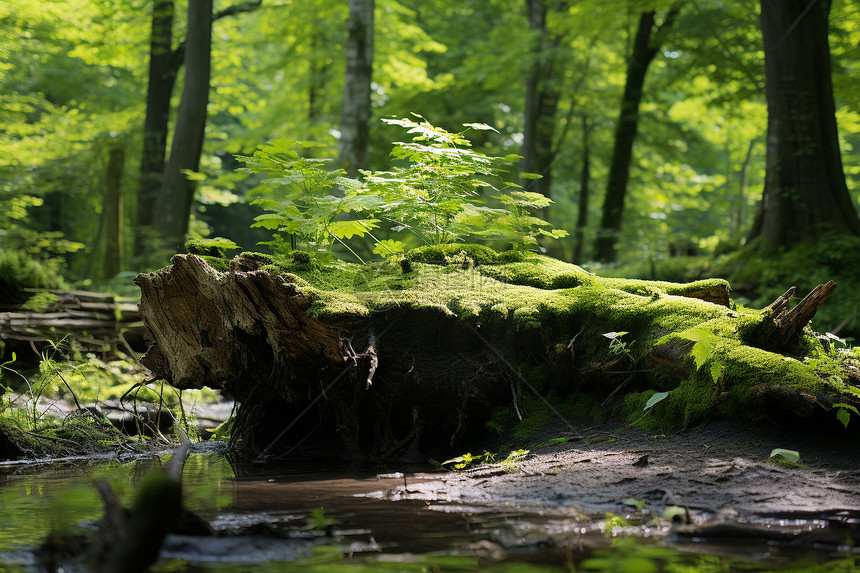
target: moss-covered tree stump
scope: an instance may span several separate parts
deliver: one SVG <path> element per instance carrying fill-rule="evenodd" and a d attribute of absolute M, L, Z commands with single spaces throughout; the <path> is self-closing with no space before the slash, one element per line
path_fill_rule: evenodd
<path fill-rule="evenodd" d="M 311 432 L 337 432 L 342 439 L 339 454 L 397 456 L 451 449 L 465 437 L 482 433 L 492 411 L 502 408 L 519 415 L 521 397 L 534 389 L 552 400 L 589 394 L 607 411 L 641 417 L 647 401 L 657 392 L 669 393 L 644 415 L 644 422 L 682 426 L 716 415 L 779 419 L 826 415 L 833 420 L 833 403 L 860 405 L 860 394 L 842 369 L 854 367 L 855 354 L 826 347 L 797 321 L 788 334 L 784 305 L 759 311 L 733 307 L 727 282 L 717 279 L 684 284 L 600 278 L 574 265 L 531 253 L 501 253 L 475 245 L 413 249 L 402 264 L 319 263 L 301 251 L 279 260 L 257 255 L 240 255 L 229 262 L 229 271 L 219 272 L 198 255 L 176 255 L 171 266 L 136 277 L 142 293 L 140 308 L 151 344 L 143 360 L 155 375 L 180 388 L 212 387 L 227 390 L 240 404 L 233 435 L 255 450 L 292 446 Z"/>

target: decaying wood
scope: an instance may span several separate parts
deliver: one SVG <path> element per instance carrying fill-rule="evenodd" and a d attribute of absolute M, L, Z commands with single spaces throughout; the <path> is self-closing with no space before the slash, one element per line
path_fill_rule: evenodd
<path fill-rule="evenodd" d="M 779 339 L 782 344 L 786 345 L 796 340 L 799 332 L 806 326 L 816 313 L 818 308 L 823 304 L 836 289 L 836 285 L 832 280 L 826 283 L 818 285 L 799 303 L 791 309 L 786 309 L 785 303 L 780 300 L 787 295 L 793 294 L 794 287 L 776 301 L 772 306 L 779 303 L 778 308 L 774 308 L 774 324 L 776 325 Z"/>
<path fill-rule="evenodd" d="M 19 304 L 2 306 L 5 310 L 0 313 L 0 338 L 4 341 L 31 341 L 35 342 L 56 341 L 69 334 L 86 350 L 101 350 L 107 345 L 143 338 L 143 326 L 137 304 L 127 299 L 120 299 L 111 294 L 82 291 L 64 291 L 58 290 L 38 291 L 32 290 L 24 293 L 31 295 L 45 291 L 58 299 L 42 312 L 24 310 Z"/>
<path fill-rule="evenodd" d="M 613 358 L 604 344 L 593 343 L 607 327 L 604 316 L 589 309 L 559 314 L 541 323 L 539 332 L 519 325 L 510 312 L 479 319 L 458 317 L 444 307 L 403 304 L 316 319 L 312 299 L 318 291 L 299 286 L 301 279 L 260 270 L 265 261 L 243 256 L 231 261 L 229 272 L 218 272 L 196 255 L 176 255 L 171 266 L 135 278 L 141 290 L 140 310 L 150 346 L 142 361 L 157 377 L 179 388 L 209 387 L 224 390 L 240 404 L 232 434 L 253 450 L 265 452 L 290 448 L 315 432 L 330 432 L 323 438 L 344 440 L 338 454 L 399 456 L 450 448 L 471 431 L 482 431 L 492 409 L 505 406 L 517 410 L 524 369 L 548 364 L 546 382 L 562 397 L 573 391 L 593 391 L 605 395 L 624 383 L 623 391 L 670 391 L 699 372 L 689 355 L 695 342 L 678 336 L 653 347 L 635 369 L 616 356 L 617 368 L 607 369 Z M 786 309 L 794 288 L 778 299 L 739 343 L 774 353 L 795 343 L 799 332 L 835 287 L 831 282 L 818 288 L 793 309 Z M 765 370 L 761 380 L 718 379 L 712 392 L 729 395 L 731 384 L 761 383 L 752 406 L 769 417 L 771 410 L 792 412 L 803 418 L 827 407 L 826 400 L 799 395 L 794 389 L 772 390 L 782 383 Z M 729 289 L 712 293 L 694 293 L 711 302 L 724 304 Z M 730 321 L 738 313 L 724 308 L 718 313 Z M 645 325 L 636 337 L 653 335 Z"/>
<path fill-rule="evenodd" d="M 364 452 L 399 456 L 415 450 L 414 441 L 451 444 L 470 430 L 471 410 L 486 410 L 499 400 L 500 367 L 469 327 L 440 312 L 425 316 L 396 309 L 355 322 L 325 323 L 307 314 L 312 302 L 289 280 L 254 268 L 253 261 L 241 260 L 230 273 L 218 273 L 195 255 L 177 255 L 170 266 L 134 279 L 141 289 L 140 306 L 150 345 L 141 360 L 156 376 L 179 388 L 222 388 L 241 404 L 233 432 L 250 447 L 264 451 L 276 440 L 288 445 L 321 424 L 336 430 L 346 445 L 339 453 L 349 456 Z M 351 347 L 368 348 L 363 354 L 353 353 Z M 317 404 L 311 414 L 307 406 Z M 289 425 L 288 436 L 281 437 Z"/>

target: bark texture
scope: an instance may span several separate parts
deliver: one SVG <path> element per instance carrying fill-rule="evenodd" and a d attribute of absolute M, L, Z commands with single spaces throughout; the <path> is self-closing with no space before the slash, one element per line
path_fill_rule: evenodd
<path fill-rule="evenodd" d="M 758 239 L 759 250 L 766 252 L 829 232 L 860 235 L 860 220 L 846 185 L 839 147 L 832 82 L 828 35 L 831 0 L 761 0 L 761 25 L 764 41 L 768 118 L 767 141 L 767 168 L 764 192 L 749 239 Z"/>

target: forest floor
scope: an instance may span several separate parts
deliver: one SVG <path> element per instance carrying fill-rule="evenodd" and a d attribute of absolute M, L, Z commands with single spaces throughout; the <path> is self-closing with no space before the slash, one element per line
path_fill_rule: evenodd
<path fill-rule="evenodd" d="M 853 438 L 815 435 L 800 428 L 788 433 L 771 427 L 721 419 L 672 435 L 653 435 L 639 429 L 599 427 L 583 431 L 583 437 L 551 446 L 537 448 L 513 467 L 502 464 L 486 465 L 450 473 L 406 476 L 405 485 L 377 494 L 389 499 L 424 500 L 432 509 L 477 514 L 484 512 L 540 515 L 547 521 L 536 529 L 533 524 L 517 534 L 524 543 L 566 546 L 580 534 L 621 524 L 623 535 L 703 542 L 736 544 L 740 540 L 762 544 L 782 543 L 796 547 L 845 547 L 846 539 L 860 539 L 860 452 Z M 799 451 L 800 463 L 793 467 L 773 463 L 769 458 L 775 447 Z M 558 437 L 563 429 L 548 430 L 546 438 Z M 610 515 L 622 518 L 609 524 Z"/>

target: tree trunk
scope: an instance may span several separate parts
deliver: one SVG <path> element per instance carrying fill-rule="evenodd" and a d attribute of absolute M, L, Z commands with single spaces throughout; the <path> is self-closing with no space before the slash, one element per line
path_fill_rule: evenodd
<path fill-rule="evenodd" d="M 578 210 L 576 228 L 574 235 L 573 262 L 580 265 L 583 261 L 584 234 L 588 223 L 588 213 L 590 194 L 590 164 L 591 164 L 588 134 L 591 127 L 587 117 L 583 116 L 582 121 L 582 167 L 580 179 L 580 192 L 578 202 Z"/>
<path fill-rule="evenodd" d="M 141 256 L 153 247 L 149 242 L 156 209 L 156 202 L 161 187 L 165 164 L 170 106 L 170 102 L 178 71 L 182 61 L 178 51 L 172 48 L 172 32 L 175 9 L 173 0 L 155 0 L 153 8 L 151 28 L 149 74 L 138 192 L 135 221 L 135 237 L 134 252 L 136 256 Z"/>
<path fill-rule="evenodd" d="M 533 60 L 526 78 L 525 108 L 524 115 L 524 134 L 520 167 L 523 172 L 539 174 L 543 177 L 539 179 L 525 179 L 520 182 L 526 190 L 540 193 L 550 197 L 551 175 L 551 167 L 554 159 L 553 144 L 559 95 L 553 74 L 555 51 L 559 40 L 551 35 L 547 26 L 547 6 L 545 0 L 526 0 L 529 26 L 536 39 L 531 56 Z"/>
<path fill-rule="evenodd" d="M 818 237 L 826 232 L 860 235 L 860 221 L 846 185 L 839 146 L 832 83 L 828 31 L 830 0 L 761 0 L 761 23 L 764 41 L 768 115 L 766 176 L 764 191 L 749 238 L 758 240 L 758 251 L 768 253 L 799 241 Z"/>
<path fill-rule="evenodd" d="M 641 14 L 630 57 L 628 61 L 626 81 L 615 132 L 615 141 L 600 224 L 595 246 L 595 260 L 607 262 L 615 261 L 617 257 L 616 247 L 622 224 L 622 218 L 632 158 L 632 151 L 638 128 L 639 111 L 647 69 L 659 51 L 662 43 L 662 34 L 671 27 L 679 11 L 679 6 L 673 6 L 661 26 L 656 26 L 654 11 Z"/>
<path fill-rule="evenodd" d="M 373 61 L 374 13 L 374 0 L 349 0 L 348 36 L 346 44 L 346 68 L 343 101 L 341 111 L 341 135 L 339 143 L 339 163 L 350 177 L 355 177 L 360 169 L 367 168 L 367 157 L 369 141 L 369 125 L 371 110 L 371 84 Z"/>
<path fill-rule="evenodd" d="M 125 151 L 123 147 L 115 146 L 109 150 L 109 156 L 103 179 L 103 207 L 102 214 L 105 242 L 105 246 L 102 273 L 103 279 L 110 279 L 116 276 L 121 270 L 124 251 L 123 235 L 124 231 L 124 219 L 122 177 L 125 163 Z"/>
<path fill-rule="evenodd" d="M 210 59 L 212 16 L 212 0 L 195 0 L 188 3 L 188 31 L 185 53 L 185 76 L 183 93 L 177 115 L 170 155 L 159 195 L 155 226 L 168 248 L 176 251 L 180 250 L 187 230 L 196 183 L 187 177 L 186 171 L 197 171 L 202 149 L 207 112 L 210 77 Z"/>

